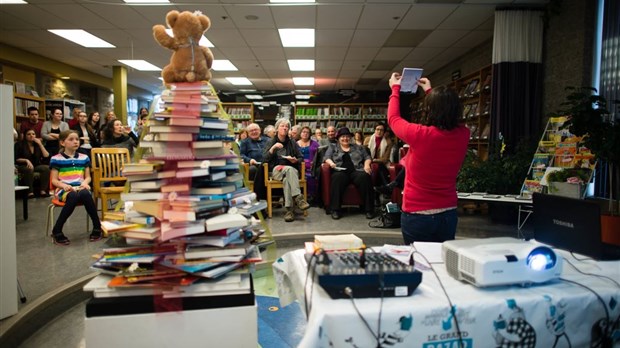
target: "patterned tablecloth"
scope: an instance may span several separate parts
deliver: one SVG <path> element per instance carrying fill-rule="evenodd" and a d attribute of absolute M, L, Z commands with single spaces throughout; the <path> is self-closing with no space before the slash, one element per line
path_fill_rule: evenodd
<path fill-rule="evenodd" d="M 459 347 L 459 331 L 465 347 L 600 347 L 605 333 L 614 340 L 613 347 L 620 347 L 620 287 L 611 280 L 577 272 L 575 266 L 582 272 L 604 275 L 620 283 L 620 261 L 599 262 L 589 259 L 575 257 L 563 251 L 558 252 L 572 264 L 564 263 L 562 278 L 542 285 L 480 288 L 459 281 L 449 276 L 440 258 L 441 245 L 433 243 L 416 243 L 416 248 L 428 257 L 454 305 L 459 328 L 457 328 L 439 281 L 430 268 L 424 267 L 422 282 L 410 297 L 351 299 L 331 299 L 321 287 L 310 279 L 306 280 L 307 266 L 303 250 L 292 251 L 284 255 L 273 264 L 273 268 L 281 303 L 284 306 L 296 300 L 306 309 L 306 297 L 310 313 L 306 332 L 299 347 L 412 347 L 435 348 Z"/>

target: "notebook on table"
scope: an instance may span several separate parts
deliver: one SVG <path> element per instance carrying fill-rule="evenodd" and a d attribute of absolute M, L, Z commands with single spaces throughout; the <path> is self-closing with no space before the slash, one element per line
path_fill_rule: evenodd
<path fill-rule="evenodd" d="M 604 243 L 601 237 L 601 230 L 600 209 L 599 205 L 585 200 L 545 194 L 534 193 L 533 198 L 534 224 L 534 238 L 538 241 L 562 249 L 591 257 L 597 260 L 620 260 L 620 246 Z"/>

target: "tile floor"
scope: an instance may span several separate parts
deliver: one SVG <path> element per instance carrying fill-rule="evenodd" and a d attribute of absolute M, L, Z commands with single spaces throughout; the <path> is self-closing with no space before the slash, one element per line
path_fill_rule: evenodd
<path fill-rule="evenodd" d="M 20 309 L 49 292 L 81 277 L 89 275 L 93 272 L 89 267 L 94 255 L 109 241 L 89 242 L 85 222 L 86 214 L 83 208 L 78 207 L 66 225 L 64 233 L 71 239 L 71 245 L 67 247 L 52 245 L 50 237 L 45 236 L 46 209 L 50 199 L 38 198 L 29 201 L 30 218 L 23 221 L 20 201 L 16 202 L 18 278 L 28 299 L 27 304 L 20 304 Z M 376 229 L 368 226 L 369 221 L 352 209 L 339 220 L 334 220 L 318 208 L 311 208 L 308 216 L 298 215 L 296 222 L 288 223 L 283 222 L 284 209 L 274 209 L 274 218 L 265 220 L 265 227 L 269 229 L 278 243 L 278 254 L 302 247 L 304 241 L 311 241 L 315 233 L 360 233 L 368 245 L 380 245 L 384 243 L 396 243 L 400 241 L 400 229 Z M 22 343 L 20 347 L 84 347 L 83 337 L 84 307 L 82 303 L 65 311 L 58 317 Z M 456 238 L 468 238 L 498 236 L 517 236 L 516 219 L 509 225 L 492 223 L 487 215 L 469 215 L 461 214 Z M 276 296 L 274 281 L 269 275 L 256 280 L 257 295 Z M 5 321 L 0 322 L 0 329 Z M 57 335 L 60 330 L 63 335 Z"/>

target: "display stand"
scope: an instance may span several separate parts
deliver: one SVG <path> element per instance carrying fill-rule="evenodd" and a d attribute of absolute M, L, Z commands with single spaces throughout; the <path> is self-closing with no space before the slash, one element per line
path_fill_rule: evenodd
<path fill-rule="evenodd" d="M 3 199 L 0 205 L 0 240 L 0 295 L 0 319 L 8 317 L 17 313 L 18 307 L 16 256 L 16 232 L 15 209 L 15 199 Z M 13 127 L 13 111 L 14 99 L 12 86 L 0 85 L 0 127 L 7 136 L 0 137 L 0 197 L 14 197 L 15 193 L 14 161 L 12 138 L 7 131 Z"/>
<path fill-rule="evenodd" d="M 582 146 L 580 142 L 581 138 L 570 133 L 566 124 L 569 119 L 565 116 L 560 117 L 551 117 L 546 126 L 533 158 L 526 177 L 521 188 L 521 195 L 527 197 L 531 197 L 534 192 L 543 193 L 550 193 L 545 188 L 548 186 L 547 175 L 551 172 L 564 169 L 575 168 L 589 169 L 588 178 L 584 182 L 585 185 L 591 182 L 596 164 L 595 156 L 586 148 Z M 575 197 L 584 198 L 587 190 L 581 190 Z M 579 184 L 565 184 L 572 186 L 576 186 Z"/>

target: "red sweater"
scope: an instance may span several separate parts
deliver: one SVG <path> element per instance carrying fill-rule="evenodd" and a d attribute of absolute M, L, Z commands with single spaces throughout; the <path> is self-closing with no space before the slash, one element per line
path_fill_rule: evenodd
<path fill-rule="evenodd" d="M 466 154 L 470 133 L 466 127 L 461 125 L 449 131 L 439 129 L 434 126 L 425 126 L 408 122 L 400 116 L 399 94 L 401 85 L 393 85 L 388 107 L 388 123 L 398 138 L 409 144 L 410 149 L 405 159 L 405 180 L 403 198 L 402 211 L 409 213 L 434 209 L 457 207 L 456 178 Z"/>

